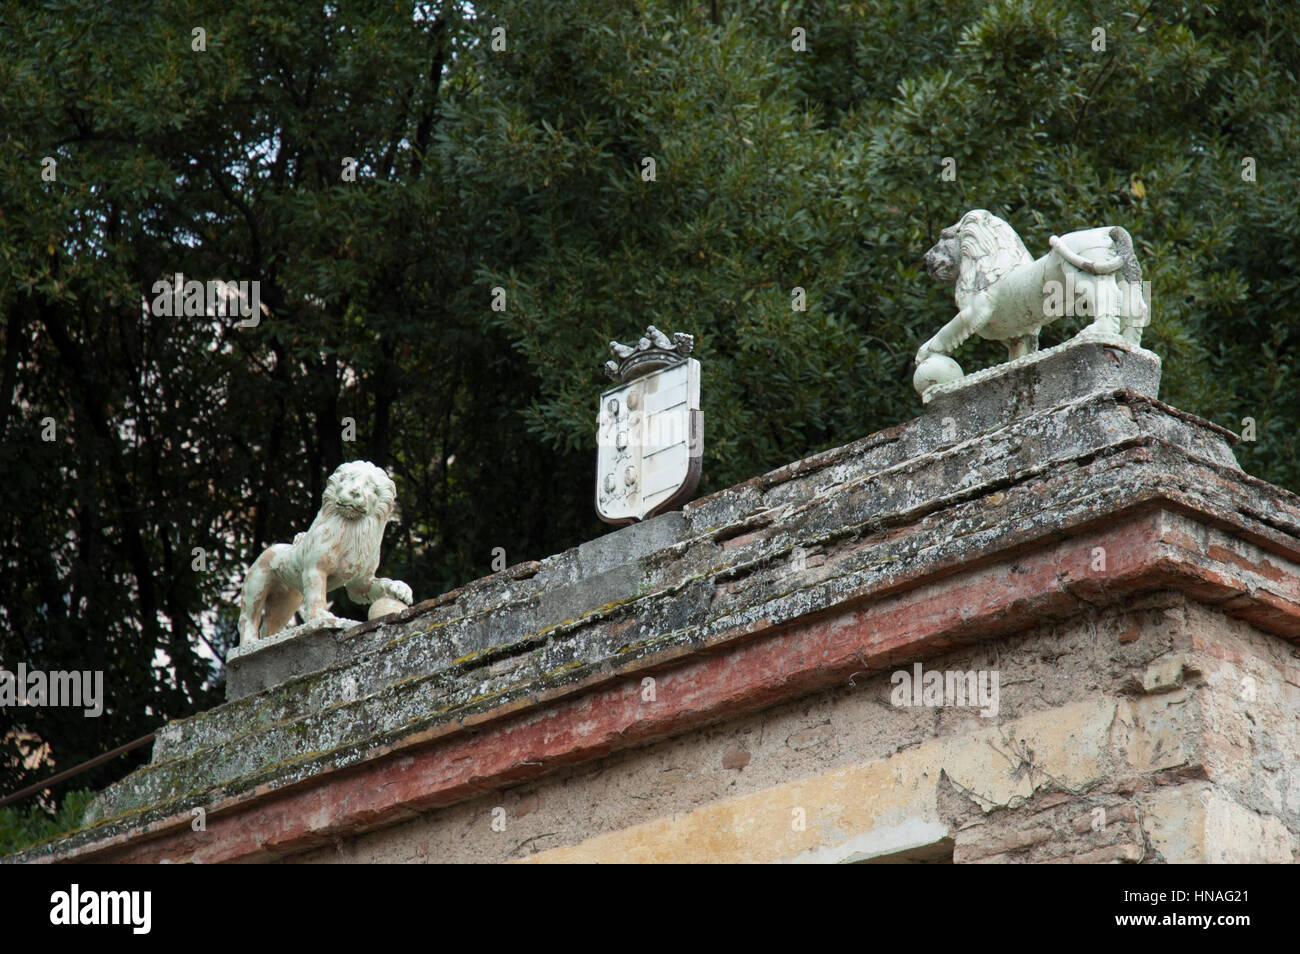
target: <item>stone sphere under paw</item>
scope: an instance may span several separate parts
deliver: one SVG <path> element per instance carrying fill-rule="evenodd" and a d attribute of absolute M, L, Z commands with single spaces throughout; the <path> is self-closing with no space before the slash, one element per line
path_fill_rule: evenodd
<path fill-rule="evenodd" d="M 959 364 L 949 356 L 941 354 L 932 354 L 918 365 L 914 374 L 913 383 L 914 387 L 918 393 L 923 394 L 931 385 L 946 383 L 957 380 L 963 377 L 963 372 Z"/>
<path fill-rule="evenodd" d="M 372 620 L 395 613 L 401 612 L 407 609 L 408 605 L 390 597 L 381 597 L 369 605 L 368 619 Z"/>

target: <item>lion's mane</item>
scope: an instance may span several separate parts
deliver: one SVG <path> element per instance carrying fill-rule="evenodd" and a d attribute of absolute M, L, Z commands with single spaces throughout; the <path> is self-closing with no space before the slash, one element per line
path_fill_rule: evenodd
<path fill-rule="evenodd" d="M 339 568 L 360 565 L 363 569 L 372 562 L 377 562 L 384 532 L 395 505 L 396 491 L 394 483 L 381 468 L 367 461 L 353 461 L 342 465 L 328 478 L 322 497 L 322 507 L 306 535 L 307 550 L 316 549 L 310 545 L 325 537 L 338 545 L 338 564 Z M 365 477 L 372 497 L 372 505 L 365 513 L 353 516 L 346 513 L 340 508 L 338 495 L 340 486 L 345 480 L 359 474 Z M 299 542 L 295 539 L 294 548 L 298 550 Z"/>
<path fill-rule="evenodd" d="M 962 217 L 955 227 L 960 249 L 959 270 L 955 290 L 956 300 L 961 308 L 978 292 L 985 290 L 1007 272 L 1034 260 L 1017 234 L 1008 224 L 985 210 L 972 210 Z"/>

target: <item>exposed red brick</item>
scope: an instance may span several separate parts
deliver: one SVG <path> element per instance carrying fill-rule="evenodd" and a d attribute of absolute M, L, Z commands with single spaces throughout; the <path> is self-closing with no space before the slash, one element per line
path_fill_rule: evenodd
<path fill-rule="evenodd" d="M 721 766 L 725 769 L 742 769 L 750 763 L 751 759 L 751 755 L 749 751 L 739 746 L 733 746 L 724 753 Z"/>

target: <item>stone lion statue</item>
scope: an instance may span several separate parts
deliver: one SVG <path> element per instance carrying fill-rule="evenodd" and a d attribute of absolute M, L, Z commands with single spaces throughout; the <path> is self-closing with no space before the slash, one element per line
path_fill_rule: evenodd
<path fill-rule="evenodd" d="M 341 464 L 327 481 L 320 510 L 307 532 L 297 534 L 292 544 L 275 544 L 266 549 L 250 567 L 242 588 L 239 627 L 241 645 L 273 635 L 287 625 L 302 604 L 304 622 L 338 620 L 327 610 L 326 593 L 344 585 L 352 600 L 365 604 L 394 600 L 408 606 L 412 601 L 411 589 L 404 582 L 376 577 L 383 534 L 394 508 L 396 488 L 384 470 L 369 462 L 357 461 Z"/>
<path fill-rule="evenodd" d="M 922 394 L 929 385 L 962 377 L 961 369 L 949 356 L 972 334 L 1005 343 L 1010 360 L 1037 351 L 1040 327 L 1068 314 L 1083 314 L 1093 319 L 1078 337 L 1120 336 L 1140 346 L 1142 330 L 1149 321 L 1149 301 L 1129 234 L 1121 227 L 1101 227 L 1050 237 L 1050 252 L 1035 261 L 1010 225 L 983 209 L 968 211 L 956 224 L 942 230 L 939 241 L 924 255 L 928 275 L 943 284 L 955 284 L 955 300 L 960 312 L 917 350 L 914 385 Z"/>

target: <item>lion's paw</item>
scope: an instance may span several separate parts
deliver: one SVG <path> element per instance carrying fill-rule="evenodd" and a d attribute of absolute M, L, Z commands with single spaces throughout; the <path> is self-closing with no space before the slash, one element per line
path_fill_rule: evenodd
<path fill-rule="evenodd" d="M 318 626 L 342 626 L 349 625 L 355 621 L 339 617 L 327 610 L 312 616 L 304 617 L 303 624 L 312 624 Z"/>
<path fill-rule="evenodd" d="M 405 583 L 399 580 L 386 580 L 386 587 L 388 594 L 393 598 L 410 606 L 413 601 L 413 594 L 411 588 Z"/>

